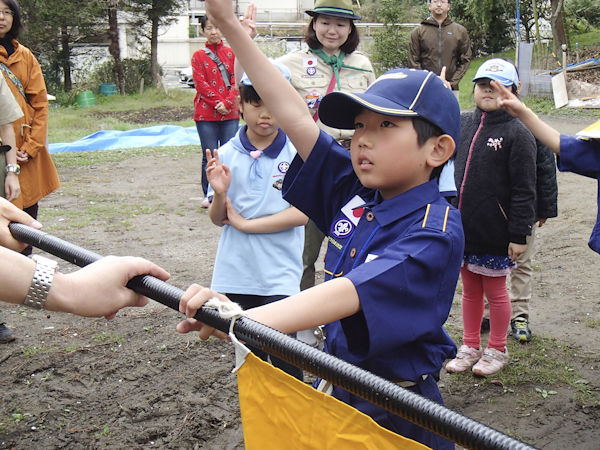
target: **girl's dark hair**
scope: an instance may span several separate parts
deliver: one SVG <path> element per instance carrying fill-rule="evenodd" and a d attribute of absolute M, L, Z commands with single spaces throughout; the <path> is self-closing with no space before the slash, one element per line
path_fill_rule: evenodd
<path fill-rule="evenodd" d="M 13 39 L 17 40 L 20 34 L 23 29 L 20 7 L 16 0 L 2 0 L 9 8 L 13 13 L 13 23 L 11 28 L 6 34 L 6 38 Z"/>
<path fill-rule="evenodd" d="M 260 97 L 253 86 L 249 86 L 242 83 L 238 84 L 238 89 L 240 97 L 240 103 L 249 103 L 254 105 L 258 105 L 262 101 Z"/>
<path fill-rule="evenodd" d="M 354 52 L 360 43 L 360 36 L 353 20 L 348 19 L 350 22 L 351 31 L 345 43 L 339 48 L 347 54 Z M 311 49 L 322 48 L 322 44 L 317 39 L 315 28 L 315 22 L 319 15 L 314 15 L 305 31 L 304 40 Z"/>
<path fill-rule="evenodd" d="M 438 126 L 432 123 L 427 120 L 420 117 L 412 117 L 413 126 L 417 134 L 418 143 L 419 147 L 423 146 L 431 137 L 437 137 L 446 134 Z M 444 165 L 434 168 L 431 174 L 430 179 L 437 178 L 440 174 L 445 164 Z"/>
<path fill-rule="evenodd" d="M 207 15 L 205 15 L 201 17 L 200 22 L 201 27 L 204 32 L 205 28 L 206 24 L 209 20 Z"/>

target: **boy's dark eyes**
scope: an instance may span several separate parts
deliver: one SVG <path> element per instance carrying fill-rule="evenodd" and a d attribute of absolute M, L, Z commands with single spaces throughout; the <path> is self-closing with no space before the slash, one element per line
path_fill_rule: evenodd
<path fill-rule="evenodd" d="M 364 127 L 364 124 L 359 122 L 356 122 L 354 126 L 355 129 L 359 129 Z"/>
<path fill-rule="evenodd" d="M 391 127 L 395 125 L 390 121 L 383 121 L 381 125 L 381 127 L 382 127 L 386 128 Z"/>

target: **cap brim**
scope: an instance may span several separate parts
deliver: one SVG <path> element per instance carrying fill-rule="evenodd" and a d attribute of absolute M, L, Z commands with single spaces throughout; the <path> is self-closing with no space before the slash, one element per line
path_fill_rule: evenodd
<path fill-rule="evenodd" d="M 341 12 L 333 11 L 326 11 L 328 12 L 320 11 L 305 11 L 309 16 L 314 17 L 320 15 L 320 14 L 325 15 L 337 17 L 344 18 L 352 20 L 360 20 L 363 18 L 362 17 L 355 14 Z"/>
<path fill-rule="evenodd" d="M 488 75 L 479 77 L 473 79 L 472 81 L 475 82 L 482 79 L 489 79 L 500 82 L 500 83 L 506 87 L 511 87 L 514 83 L 510 80 L 506 78 L 491 74 Z"/>
<path fill-rule="evenodd" d="M 385 115 L 404 117 L 418 117 L 418 114 L 410 109 L 390 100 L 377 95 L 366 93 L 357 94 L 353 93 L 333 92 L 324 97 L 319 106 L 319 117 L 323 124 L 336 129 L 354 129 L 356 116 L 365 108 L 374 112 Z"/>

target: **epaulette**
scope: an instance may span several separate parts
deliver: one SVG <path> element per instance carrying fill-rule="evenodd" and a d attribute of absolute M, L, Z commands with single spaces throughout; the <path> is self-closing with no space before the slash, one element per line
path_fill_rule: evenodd
<path fill-rule="evenodd" d="M 424 216 L 422 227 L 437 230 L 446 231 L 446 226 L 451 206 L 449 205 L 428 204 L 426 209 L 425 218 Z"/>

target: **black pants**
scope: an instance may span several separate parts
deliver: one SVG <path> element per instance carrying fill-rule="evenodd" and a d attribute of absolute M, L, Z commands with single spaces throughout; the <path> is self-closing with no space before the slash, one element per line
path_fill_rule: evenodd
<path fill-rule="evenodd" d="M 244 310 L 261 306 L 289 297 L 285 295 L 262 296 L 256 295 L 234 294 L 225 294 L 230 300 L 242 306 Z M 266 361 L 270 360 L 273 365 L 274 366 L 293 376 L 303 382 L 303 370 L 291 364 L 254 347 L 249 345 L 246 346 L 257 356 Z M 289 336 L 296 337 L 296 333 L 294 333 Z"/>

